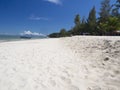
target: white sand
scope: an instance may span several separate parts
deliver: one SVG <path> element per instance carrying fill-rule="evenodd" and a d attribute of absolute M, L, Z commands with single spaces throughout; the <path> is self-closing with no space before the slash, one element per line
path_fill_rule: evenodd
<path fill-rule="evenodd" d="M 72 37 L 57 39 L 52 39 L 34 40 L 24 41 L 8 42 L 0 43 L 0 90 L 120 90 L 120 37 L 106 37 L 78 36 L 74 36 L 76 37 Z"/>

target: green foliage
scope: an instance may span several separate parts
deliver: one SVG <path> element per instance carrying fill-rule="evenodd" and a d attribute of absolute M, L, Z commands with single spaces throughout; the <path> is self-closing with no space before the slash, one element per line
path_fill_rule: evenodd
<path fill-rule="evenodd" d="M 50 33 L 52 34 L 48 35 L 48 37 L 52 38 L 56 38 L 60 37 L 59 33 Z"/>
<path fill-rule="evenodd" d="M 74 20 L 75 25 L 79 26 L 80 24 L 81 23 L 79 14 L 77 14 Z"/>
<path fill-rule="evenodd" d="M 116 28 L 116 24 L 114 23 L 118 22 L 115 20 L 118 20 L 114 17 L 110 17 L 112 16 L 111 13 L 112 6 L 110 6 L 110 0 L 103 0 L 101 3 L 100 13 L 99 14 L 100 16 L 97 23 L 98 23 L 97 26 L 98 24 L 97 28 L 99 32 L 99 34 L 106 35 L 107 35 L 114 31 L 115 30 L 116 30 L 115 26 Z"/>
<path fill-rule="evenodd" d="M 110 15 L 111 8 L 110 4 L 110 0 L 103 0 L 101 3 L 100 14 L 99 12 L 100 17 L 100 21 L 104 22 L 106 19 L 107 21 L 107 19 Z"/>
<path fill-rule="evenodd" d="M 116 30 L 120 29 L 120 23 L 119 18 L 115 17 L 109 17 L 107 25 L 108 29 L 107 27 L 107 32 L 112 32 Z"/>
<path fill-rule="evenodd" d="M 86 31 L 86 20 L 84 16 L 81 21 L 80 16 L 81 15 L 76 15 L 75 20 L 74 18 L 75 22 L 75 26 L 72 28 L 71 32 L 72 30 L 72 35 L 80 35 L 84 32 Z"/>
<path fill-rule="evenodd" d="M 65 29 L 61 29 L 60 32 L 60 37 L 64 37 L 67 36 L 67 31 Z"/>
<path fill-rule="evenodd" d="M 120 28 L 120 23 L 119 18 L 115 17 L 109 17 L 107 21 L 99 24 L 99 29 L 103 34 L 107 35 L 111 35 L 113 31 L 114 32 L 115 30 L 119 30 Z"/>
<path fill-rule="evenodd" d="M 93 7 L 90 12 L 89 15 L 87 22 L 88 21 L 87 23 L 89 31 L 88 32 L 92 34 L 96 34 L 96 12 L 95 7 Z"/>
<path fill-rule="evenodd" d="M 95 7 L 93 7 L 90 12 L 89 15 L 88 19 L 88 23 L 94 24 L 95 22 L 96 24 L 96 12 Z"/>
<path fill-rule="evenodd" d="M 72 34 L 75 35 L 79 35 L 81 22 L 80 19 L 80 15 L 78 13 L 75 17 L 74 21 L 75 25 L 72 30 Z"/>
<path fill-rule="evenodd" d="M 86 20 L 84 16 L 82 19 L 81 25 L 82 24 L 86 24 Z"/>
<path fill-rule="evenodd" d="M 117 0 L 115 4 L 111 5 L 113 6 L 112 13 L 113 16 L 120 17 L 120 11 L 119 13 L 120 9 L 120 0 Z"/>

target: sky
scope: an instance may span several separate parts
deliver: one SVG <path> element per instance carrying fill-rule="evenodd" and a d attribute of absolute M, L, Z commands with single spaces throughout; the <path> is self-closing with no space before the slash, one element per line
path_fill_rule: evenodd
<path fill-rule="evenodd" d="M 89 12 L 92 8 L 94 5 L 96 8 L 97 16 L 98 18 L 98 14 L 100 7 L 100 2 L 103 0 L 0 0 L 0 33 L 17 34 L 21 33 L 27 30 L 28 30 L 32 32 L 36 32 L 46 34 L 46 35 L 51 33 L 60 31 L 60 29 L 64 28 L 68 30 L 74 26 L 74 19 L 76 14 L 80 14 L 80 17 L 88 17 Z"/>

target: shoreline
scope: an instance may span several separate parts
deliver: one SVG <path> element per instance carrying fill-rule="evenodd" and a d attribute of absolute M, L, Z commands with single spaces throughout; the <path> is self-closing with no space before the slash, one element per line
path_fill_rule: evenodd
<path fill-rule="evenodd" d="M 33 39 L 17 39 L 5 40 L 0 40 L 0 43 L 10 42 L 14 42 L 25 41 L 36 40 L 45 39 L 49 39 L 47 38 L 37 38 Z"/>
<path fill-rule="evenodd" d="M 14 42 L 19 41 L 27 41 L 34 40 L 47 39 L 56 39 L 67 38 L 71 38 L 69 37 L 65 37 L 55 38 L 51 38 L 47 37 L 49 38 L 40 38 L 26 39 L 19 39 L 21 38 L 17 39 L 8 39 L 10 40 L 6 39 L 7 40 L 2 39 L 1 38 L 0 43 L 8 42 L 12 42 L 16 41 Z M 85 38 L 90 37 L 96 38 L 94 37 L 99 38 L 100 38 L 103 39 L 101 38 L 105 39 L 109 39 L 107 38 L 113 39 L 111 38 L 115 39 L 120 38 L 120 36 L 96 36 L 82 35 L 78 35 L 74 36 L 71 37 L 82 37 L 84 38 L 85 36 Z"/>
<path fill-rule="evenodd" d="M 18 41 L 25 41 L 30 40 L 41 39 L 48 38 L 46 37 L 41 37 L 43 36 L 40 37 L 34 36 L 33 35 L 31 39 L 24 38 L 20 38 L 20 35 L 0 35 L 0 44 L 1 42 L 5 42 Z"/>

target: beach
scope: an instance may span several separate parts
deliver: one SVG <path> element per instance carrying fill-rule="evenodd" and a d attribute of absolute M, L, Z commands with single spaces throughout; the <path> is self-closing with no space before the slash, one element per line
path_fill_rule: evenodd
<path fill-rule="evenodd" d="M 120 37 L 118 36 L 72 36 L 74 37 L 55 38 L 30 40 L 22 41 L 18 41 L 4 42 L 0 43 L 0 90 L 120 90 Z"/>

